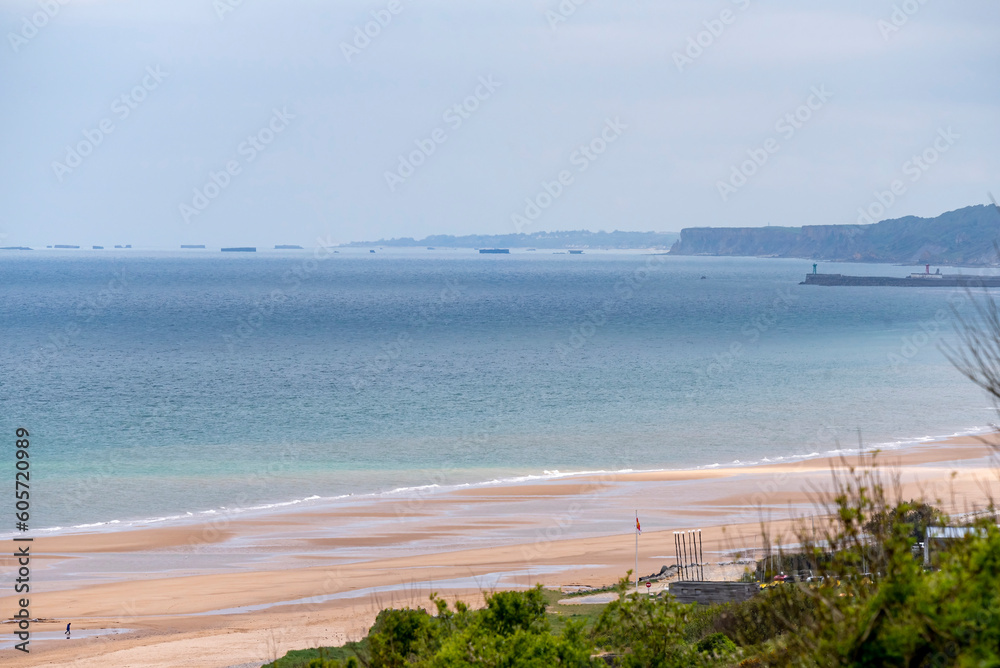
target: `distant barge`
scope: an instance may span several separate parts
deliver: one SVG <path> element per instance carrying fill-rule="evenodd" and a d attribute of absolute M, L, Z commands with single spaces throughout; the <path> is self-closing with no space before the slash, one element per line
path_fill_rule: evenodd
<path fill-rule="evenodd" d="M 952 274 L 930 273 L 929 264 L 925 268 L 925 273 L 912 273 L 907 277 L 856 276 L 837 274 L 821 274 L 816 271 L 817 265 L 813 264 L 813 273 L 807 275 L 801 285 L 844 286 L 924 287 L 1000 287 L 1000 275 L 979 276 L 975 275 Z"/>
<path fill-rule="evenodd" d="M 510 253 L 509 249 L 503 248 L 491 248 L 489 249 L 479 249 L 479 254 L 508 254 Z"/>

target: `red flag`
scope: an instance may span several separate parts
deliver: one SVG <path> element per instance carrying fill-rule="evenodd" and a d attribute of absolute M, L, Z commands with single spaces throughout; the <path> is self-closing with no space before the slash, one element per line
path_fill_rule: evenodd
<path fill-rule="evenodd" d="M 637 516 L 636 517 L 636 529 L 637 533 L 641 534 L 641 528 L 640 523 Z"/>

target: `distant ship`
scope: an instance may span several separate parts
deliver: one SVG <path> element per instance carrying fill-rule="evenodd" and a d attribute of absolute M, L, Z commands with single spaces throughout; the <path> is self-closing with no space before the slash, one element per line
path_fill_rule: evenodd
<path fill-rule="evenodd" d="M 583 254 L 583 250 L 569 250 L 569 253 L 572 254 Z"/>
<path fill-rule="evenodd" d="M 490 249 L 479 249 L 479 254 L 509 254 L 509 249 L 503 248 L 494 248 Z"/>
<path fill-rule="evenodd" d="M 256 247 L 231 247 L 227 248 L 222 248 L 221 251 L 224 252 L 256 252 Z"/>
<path fill-rule="evenodd" d="M 275 245 L 273 249 L 280 250 L 291 250 L 295 249 L 300 250 L 304 248 L 299 245 Z"/>
<path fill-rule="evenodd" d="M 93 244 L 92 249 L 97 250 L 99 249 L 102 250 L 105 248 L 103 246 L 94 245 Z"/>
<path fill-rule="evenodd" d="M 57 244 L 53 246 L 56 249 L 79 249 L 80 247 L 81 246 L 75 245 L 71 245 Z"/>
<path fill-rule="evenodd" d="M 180 247 L 183 249 L 204 249 L 207 247 L 203 244 L 198 245 L 192 244 L 182 244 Z"/>
<path fill-rule="evenodd" d="M 1000 287 L 1000 275 L 986 275 L 942 274 L 939 268 L 935 274 L 930 272 L 930 265 L 925 265 L 925 272 L 915 272 L 906 277 L 857 276 L 838 274 L 821 274 L 817 272 L 817 265 L 813 264 L 813 273 L 807 275 L 801 285 L 842 286 L 917 287 Z"/>

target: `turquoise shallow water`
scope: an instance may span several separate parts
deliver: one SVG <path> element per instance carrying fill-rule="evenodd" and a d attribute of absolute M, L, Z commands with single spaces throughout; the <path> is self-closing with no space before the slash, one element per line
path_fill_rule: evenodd
<path fill-rule="evenodd" d="M 207 253 L 31 253 L 0 257 L 2 435 L 12 443 L 16 425 L 32 432 L 33 527 L 123 526 L 134 519 L 199 517 L 206 511 L 324 499 L 427 485 L 443 486 L 572 471 L 697 467 L 818 454 L 857 446 L 858 430 L 870 447 L 984 428 L 994 417 L 987 399 L 952 369 L 935 344 L 951 335 L 950 301 L 961 308 L 962 292 L 944 289 L 828 288 L 798 285 L 810 261 L 743 258 L 687 258 L 625 253 L 479 255 L 472 251 L 344 252 L 319 262 L 308 251 L 231 257 Z M 902 275 L 910 268 L 854 264 L 835 267 L 842 273 Z"/>

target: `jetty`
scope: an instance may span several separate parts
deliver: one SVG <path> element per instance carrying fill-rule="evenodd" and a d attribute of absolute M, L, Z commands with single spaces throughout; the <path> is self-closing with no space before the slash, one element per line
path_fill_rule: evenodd
<path fill-rule="evenodd" d="M 936 273 L 931 273 L 929 264 L 925 266 L 925 272 L 915 272 L 903 277 L 873 276 L 860 276 L 818 273 L 816 264 L 814 264 L 812 273 L 806 275 L 805 280 L 799 285 L 842 286 L 914 287 L 1000 287 L 1000 275 L 987 275 L 943 274 L 938 269 Z"/>

